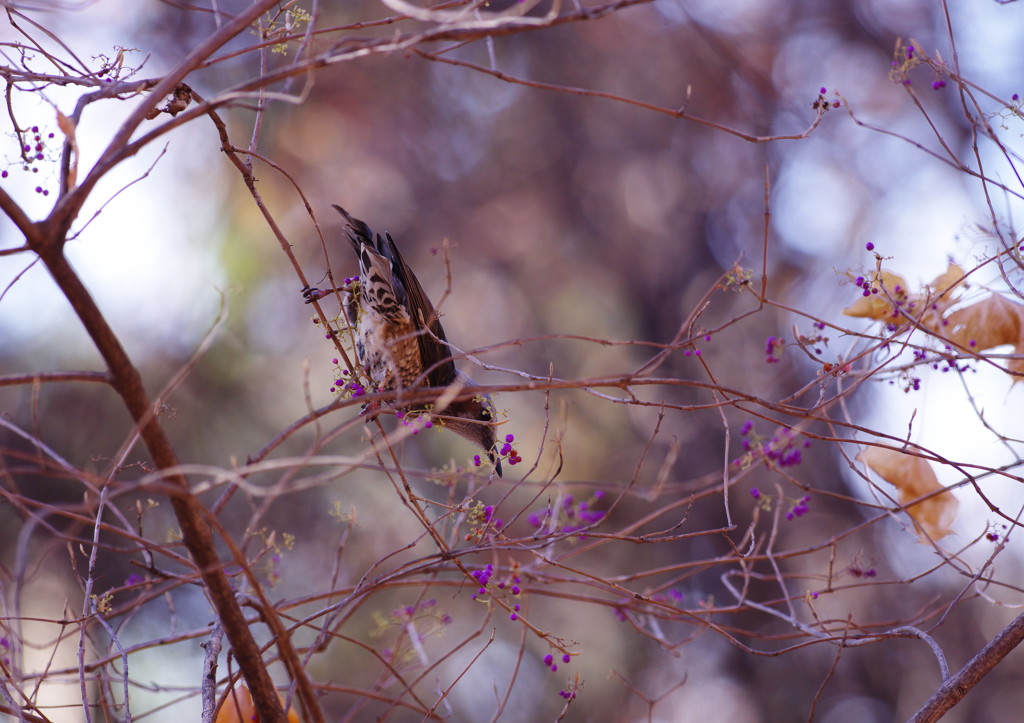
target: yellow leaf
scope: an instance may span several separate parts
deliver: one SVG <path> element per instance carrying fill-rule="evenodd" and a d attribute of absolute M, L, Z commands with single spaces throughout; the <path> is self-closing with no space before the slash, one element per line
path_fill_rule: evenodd
<path fill-rule="evenodd" d="M 918 526 L 934 541 L 954 532 L 949 528 L 956 516 L 959 504 L 955 496 L 947 491 L 910 505 L 917 498 L 944 488 L 938 481 L 929 463 L 923 458 L 891 449 L 879 447 L 869 447 L 859 454 L 857 459 L 899 490 L 899 504 L 906 506 L 907 512 Z"/>
<path fill-rule="evenodd" d="M 250 723 L 258 720 L 258 718 L 250 691 L 246 686 L 242 685 L 233 693 L 228 694 L 215 719 L 215 723 Z M 288 708 L 287 717 L 287 723 L 303 723 L 294 709 Z M 284 696 L 278 692 L 278 696 L 283 706 L 285 701 Z"/>

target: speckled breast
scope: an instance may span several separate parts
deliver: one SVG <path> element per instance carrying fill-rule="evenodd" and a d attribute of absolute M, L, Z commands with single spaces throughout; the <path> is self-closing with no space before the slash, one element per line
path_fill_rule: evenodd
<path fill-rule="evenodd" d="M 407 317 L 398 323 L 390 322 L 370 308 L 363 307 L 357 329 L 357 355 L 378 390 L 385 391 L 407 388 L 413 385 L 424 370 L 414 324 Z"/>

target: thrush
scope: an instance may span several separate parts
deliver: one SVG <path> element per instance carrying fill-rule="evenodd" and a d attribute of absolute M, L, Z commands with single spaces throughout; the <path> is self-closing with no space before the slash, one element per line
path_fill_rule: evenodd
<path fill-rule="evenodd" d="M 413 388 L 428 387 L 442 389 L 457 383 L 473 387 L 473 381 L 457 370 L 438 315 L 414 273 L 406 263 L 389 233 L 375 235 L 364 222 L 351 216 L 344 208 L 333 205 L 347 222 L 347 235 L 358 259 L 360 271 L 358 286 L 345 292 L 342 303 L 345 315 L 354 331 L 356 351 L 359 361 L 376 390 L 403 392 Z M 503 473 L 497 451 L 493 406 L 486 394 L 469 399 L 452 401 L 438 414 L 432 414 L 443 426 L 480 446 L 487 453 L 499 476 Z M 304 295 L 308 304 L 331 292 L 306 288 Z M 399 407 L 401 411 L 409 411 L 409 407 Z"/>

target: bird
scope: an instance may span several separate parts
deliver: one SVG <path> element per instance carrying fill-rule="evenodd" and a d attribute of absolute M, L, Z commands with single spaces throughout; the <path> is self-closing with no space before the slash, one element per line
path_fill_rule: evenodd
<path fill-rule="evenodd" d="M 347 237 L 357 257 L 360 271 L 357 288 L 346 289 L 341 301 L 345 315 L 354 332 L 357 357 L 376 391 L 393 391 L 401 393 L 412 388 L 428 387 L 443 389 L 455 384 L 474 386 L 472 379 L 457 370 L 438 315 L 415 274 L 405 261 L 390 233 L 374 234 L 366 223 L 354 217 L 341 206 L 332 205 L 345 219 Z M 432 414 L 443 426 L 481 447 L 501 477 L 502 471 L 496 442 L 495 411 L 489 395 L 479 395 L 472 398 L 452 401 L 438 414 Z M 308 304 L 331 292 L 307 287 L 302 291 Z"/>

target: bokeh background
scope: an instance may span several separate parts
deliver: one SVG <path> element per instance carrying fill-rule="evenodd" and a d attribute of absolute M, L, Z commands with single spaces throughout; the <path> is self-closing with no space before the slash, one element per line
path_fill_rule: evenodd
<path fill-rule="evenodd" d="M 943 161 L 943 143 L 972 164 L 971 131 L 954 84 L 934 90 L 926 68 L 911 78 L 934 129 L 890 73 L 898 39 L 952 61 L 951 26 L 961 75 L 991 93 L 992 125 L 1004 124 L 1007 147 L 1019 149 L 1021 121 L 999 105 L 1024 88 L 1024 4 L 952 3 L 948 23 L 941 3 L 908 0 L 847 3 L 656 0 L 597 19 L 468 45 L 451 56 L 539 83 L 597 91 L 699 116 L 715 128 L 628 103 L 515 84 L 408 52 L 339 63 L 275 87 L 300 102 L 271 101 L 260 130 L 259 150 L 291 177 L 254 160 L 259 190 L 314 284 L 327 268 L 321 238 L 294 186 L 308 198 L 337 278 L 356 271 L 331 203 L 392 234 L 435 301 L 451 286 L 441 306 L 450 340 L 497 370 L 462 364 L 481 384 L 514 384 L 520 377 L 501 368 L 574 380 L 627 373 L 649 359 L 651 348 L 578 339 L 668 343 L 723 273 L 737 263 L 759 274 L 766 237 L 769 296 L 841 327 L 868 328 L 840 314 L 859 294 L 845 274 L 875 267 L 868 241 L 915 286 L 992 250 L 995 221 L 1011 230 L 1020 201 L 999 193 L 988 208 L 981 184 Z M 119 168 L 94 194 L 68 252 L 144 373 L 151 394 L 173 379 L 223 313 L 210 349 L 173 395 L 165 424 L 185 461 L 222 468 L 248 459 L 303 414 L 330 401 L 335 355 L 300 299 L 300 283 L 205 120 L 182 127 Z M 826 643 L 786 652 L 792 628 L 754 610 L 728 621 L 762 637 L 748 644 L 773 655 L 754 656 L 688 620 L 655 634 L 655 623 L 621 624 L 608 607 L 540 597 L 531 613 L 582 653 L 571 665 L 587 682 L 567 716 L 571 720 L 804 721 L 837 653 Z M 532 473 L 507 504 L 516 512 L 638 484 L 608 522 L 612 530 L 648 513 L 662 530 L 687 515 L 686 532 L 725 525 L 720 495 L 677 506 L 738 454 L 735 433 L 747 416 L 711 410 L 668 414 L 645 457 L 659 410 L 611 404 L 577 390 L 551 395 L 518 391 L 497 398 Z M 989 547 L 907 585 L 940 560 L 895 518 L 792 563 L 791 573 L 816 574 L 829 564 L 875 570 L 878 579 L 821 604 L 827 615 L 932 627 L 954 670 L 1006 623 L 1021 600 L 1011 581 L 954 606 Z M 361 470 L 326 484 L 294 489 L 268 473 L 276 495 L 239 494 L 223 508 L 224 523 L 240 532 L 256 514 L 264 531 L 295 534 L 295 545 L 271 566 L 279 599 L 297 599 L 319 588 L 338 557 L 342 580 L 355 581 L 419 530 L 375 470 Z M 210 16 L 169 3 L 110 0 L 32 13 L 83 58 L 124 55 L 141 77 L 161 75 L 211 31 Z M 43 268 L 16 254 L 0 258 L 0 371 L 99 369 L 100 361 Z M 923 642 L 907 639 L 846 650 L 815 704 L 815 721 L 890 721 L 910 715 L 940 683 L 934 656 Z M 933 376 L 914 395 L 882 383 L 851 398 L 849 413 L 866 428 L 905 437 L 912 412 L 914 439 L 955 459 L 1016 465 L 1020 446 L 995 444 L 967 403 L 962 380 Z M 128 418 L 110 393 L 96 384 L 0 388 L 0 413 L 78 466 L 104 471 L 126 438 Z M 769 307 L 700 345 L 720 385 L 779 400 L 813 380 L 817 366 L 797 351 L 766 365 L 764 339 L 809 331 L 808 320 Z M 680 596 L 687 610 L 728 599 L 714 566 L 691 576 L 680 563 L 729 553 L 720 537 L 580 552 L 573 560 L 633 588 Z M 56 531 L 32 528 L 9 506 L 0 509 L 0 552 L 8 569 L 25 553 L 41 561 L 20 606 L 55 618 L 82 605 L 80 588 L 55 549 Z M 451 695 L 452 720 L 483 720 L 494 714 L 493 685 L 517 659 L 518 628 L 496 619 L 497 641 Z M 530 640 L 504 720 L 552 720 L 562 705 L 556 680 L 539 662 L 547 648 Z M 948 716 L 951 721 L 1009 720 L 1024 701 L 1015 652 Z M 72 505 L 82 490 L 60 474 L 23 474 L 12 460 L 32 457 L 33 444 L 8 427 L 1 430 L 6 486 L 51 502 Z M 813 513 L 780 531 L 783 549 L 812 545 L 866 519 L 864 508 L 816 496 Z M 969 379 L 970 393 L 992 427 L 1019 439 L 1021 395 L 1005 375 L 981 370 Z M 794 477 L 817 490 L 870 499 L 835 445 L 814 444 Z M 208 612 L 199 593 L 176 589 L 168 608 L 149 607 L 121 630 L 125 639 L 159 637 L 161 627 L 199 628 Z M 10 148 L 3 188 L 41 219 L 57 194 L 55 163 L 24 172 Z M 402 463 L 419 470 L 467 463 L 473 452 L 455 435 L 428 434 L 401 445 Z M 201 654 L 194 641 L 136 655 L 164 685 L 195 686 Z M 83 168 L 94 162 L 133 100 L 93 104 L 77 129 Z M 205 98 L 257 73 L 254 56 L 242 56 L 195 73 L 188 81 Z M 756 307 L 750 294 L 716 294 L 697 325 L 710 331 Z M 391 15 L 376 2 L 320 3 L 322 28 Z M 950 550 L 985 533 L 992 513 L 967 491 Z M 357 680 L 365 660 L 345 652 L 315 658 L 310 671 L 317 680 Z M 756 137 L 802 134 L 811 124 L 820 87 L 840 103 L 807 138 L 754 143 L 721 127 Z M 55 131 L 54 109 L 37 94 L 19 94 L 18 114 Z M 683 386 L 644 392 L 644 399 L 680 404 L 711 403 L 710 393 Z M 705 380 L 698 361 L 676 353 L 658 376 Z M 254 114 L 225 110 L 235 146 L 248 145 Z M 397 593 L 360 607 L 354 627 L 373 628 L 372 611 L 409 603 Z M 1012 184 L 1012 168 L 989 146 L 979 152 L 989 175 Z M 360 422 L 326 451 L 352 455 L 367 447 Z M 1020 505 L 1019 489 L 993 481 L 989 493 L 1012 515 Z M 342 555 L 333 504 L 359 516 Z M 112 554 L 104 578 L 114 587 L 136 570 Z M 999 580 L 1012 581 L 1021 569 L 1012 546 L 999 559 Z M 744 487 L 732 512 L 742 528 L 756 514 Z M 169 721 L 197 708 L 193 697 L 149 718 Z M 76 98 L 69 89 L 47 88 L 46 96 L 66 112 Z M 854 343 L 832 329 L 827 353 L 839 358 Z M 0 220 L 0 249 L 21 244 L 7 218 Z M 302 454 L 309 437 L 289 437 L 275 454 Z M 148 513 L 160 534 L 175 526 L 166 509 Z M 754 478 L 749 483 L 802 495 L 774 477 Z M 476 628 L 472 607 L 461 607 L 453 625 Z M 354 700 L 338 692 L 329 709 L 342 716 Z M 346 34 L 386 37 L 395 30 L 387 24 Z M 139 701 L 167 700 L 167 690 L 139 689 Z M 491 504 L 508 490 L 489 485 L 478 497 Z M 665 567 L 672 573 L 631 579 L 630 572 Z M 448 493 L 423 481 L 422 494 L 444 500 Z M 733 426 L 733 447 L 726 450 L 723 419 Z M 6 43 L 19 38 L 14 26 L 0 29 Z M 671 486 L 652 496 L 662 470 Z M 765 233 L 766 182 L 772 217 Z M 647 705 L 617 675 L 655 702 Z M 451 589 L 436 597 L 455 608 Z M 756 595 L 775 597 L 770 580 Z"/>

